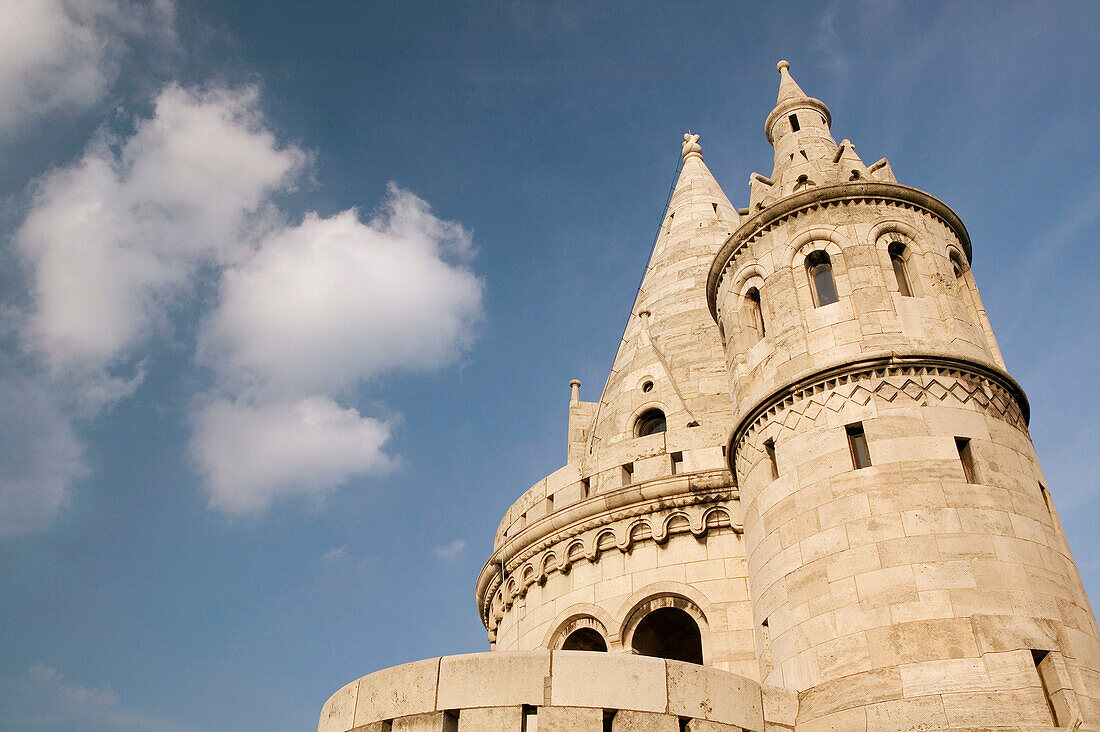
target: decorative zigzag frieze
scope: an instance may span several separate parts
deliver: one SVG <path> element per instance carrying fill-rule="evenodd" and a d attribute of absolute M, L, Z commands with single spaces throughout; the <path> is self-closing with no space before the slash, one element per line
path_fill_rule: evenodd
<path fill-rule="evenodd" d="M 973 406 L 1027 433 L 1027 423 L 1019 404 L 1012 394 L 995 381 L 964 369 L 933 367 L 886 366 L 845 374 L 822 380 L 788 394 L 763 410 L 743 432 L 735 448 L 738 473 L 743 475 L 748 468 L 763 456 L 765 439 L 780 439 L 783 432 L 804 429 L 823 420 L 827 412 L 838 413 L 850 404 L 865 406 L 873 400 L 891 403 L 903 400 L 925 405 L 950 402 Z"/>

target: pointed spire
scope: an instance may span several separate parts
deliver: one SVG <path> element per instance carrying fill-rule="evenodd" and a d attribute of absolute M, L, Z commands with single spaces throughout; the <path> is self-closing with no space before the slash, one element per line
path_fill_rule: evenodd
<path fill-rule="evenodd" d="M 781 76 L 780 84 L 777 99 L 777 106 L 794 99 L 807 99 L 809 98 L 793 78 L 789 72 L 790 65 L 787 60 L 780 60 L 776 67 Z"/>
<path fill-rule="evenodd" d="M 725 363 L 720 337 L 700 289 L 715 254 L 740 223 L 740 216 L 704 162 L 698 134 L 685 133 L 681 149 L 683 162 L 607 382 L 585 434 L 586 444 L 580 454 L 593 455 L 633 436 L 634 418 L 641 407 L 656 406 L 664 411 L 670 430 L 696 424 L 718 436 L 727 433 L 732 407 L 728 394 L 715 395 L 701 388 L 700 374 L 724 375 Z M 570 442 L 571 460 L 578 453 Z M 676 347 L 691 342 L 691 348 Z"/>
<path fill-rule="evenodd" d="M 776 140 L 781 136 L 775 128 L 777 123 L 786 118 L 793 111 L 801 109 L 813 110 L 819 113 L 824 127 L 826 131 L 831 123 L 831 114 L 827 106 L 821 101 L 806 94 L 789 73 L 790 65 L 788 61 L 782 60 L 777 63 L 776 68 L 780 75 L 780 82 L 776 106 L 769 115 L 765 123 L 765 132 L 769 143 L 774 145 Z"/>

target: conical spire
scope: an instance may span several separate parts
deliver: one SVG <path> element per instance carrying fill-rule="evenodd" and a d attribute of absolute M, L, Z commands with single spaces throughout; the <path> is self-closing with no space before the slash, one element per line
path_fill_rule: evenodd
<path fill-rule="evenodd" d="M 789 62 L 785 60 L 780 60 L 777 65 L 777 69 L 781 76 L 780 84 L 777 99 L 777 106 L 794 99 L 810 99 L 793 78 L 789 71 L 790 66 Z"/>
<path fill-rule="evenodd" d="M 738 213 L 704 162 L 698 135 L 687 133 L 681 149 L 683 163 L 604 391 L 595 407 L 590 429 L 571 430 L 570 457 L 592 456 L 622 440 L 632 438 L 637 411 L 652 406 L 663 410 L 670 430 L 693 425 L 722 439 L 728 430 L 732 404 L 727 389 L 714 386 L 722 383 L 726 367 L 720 338 L 704 297 L 710 263 L 720 246 L 740 224 Z M 585 434 L 585 445 L 573 445 L 573 435 Z M 576 406 L 579 419 L 585 403 Z"/>

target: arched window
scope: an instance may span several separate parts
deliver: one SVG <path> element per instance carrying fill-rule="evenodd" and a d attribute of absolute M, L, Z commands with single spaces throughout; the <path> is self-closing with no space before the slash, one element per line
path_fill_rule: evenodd
<path fill-rule="evenodd" d="M 703 663 L 701 632 L 694 618 L 684 610 L 674 607 L 663 607 L 654 610 L 646 615 L 638 624 L 633 633 L 631 642 L 632 650 L 639 655 L 650 656 L 699 664 Z"/>
<path fill-rule="evenodd" d="M 899 242 L 894 242 L 889 245 L 888 250 L 894 275 L 900 295 L 909 297 L 914 295 L 911 285 L 905 261 L 905 245 Z"/>
<path fill-rule="evenodd" d="M 811 253 L 805 260 L 815 307 L 821 307 L 838 302 L 838 296 L 833 276 L 830 256 L 824 251 L 818 250 Z"/>
<path fill-rule="evenodd" d="M 956 251 L 951 251 L 950 258 L 952 264 L 953 272 L 956 279 L 960 284 L 964 284 L 963 280 L 963 276 L 965 269 L 960 257 Z"/>
<path fill-rule="evenodd" d="M 605 652 L 608 650 L 606 641 L 598 631 L 592 628 L 583 627 L 573 631 L 565 640 L 561 646 L 561 650 L 571 650 Z"/>
<path fill-rule="evenodd" d="M 766 333 L 762 310 L 761 297 L 758 288 L 752 286 L 745 295 L 746 307 L 746 325 L 755 332 L 755 336 L 754 342 L 764 337 Z"/>
<path fill-rule="evenodd" d="M 640 437 L 665 432 L 666 430 L 666 421 L 664 413 L 660 409 L 654 408 L 646 411 L 641 414 L 636 421 L 635 430 L 637 436 Z"/>

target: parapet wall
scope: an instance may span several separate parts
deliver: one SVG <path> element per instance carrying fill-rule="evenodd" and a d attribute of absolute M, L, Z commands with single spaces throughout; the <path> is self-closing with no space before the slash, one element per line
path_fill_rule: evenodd
<path fill-rule="evenodd" d="M 483 653 L 427 659 L 375 672 L 348 684 L 331 697 L 323 707 L 317 732 L 413 732 L 489 732 L 533 730 L 540 732 L 627 732 L 677 732 L 685 729 L 694 732 L 793 731 L 798 701 L 794 692 L 764 687 L 752 680 L 712 668 L 657 658 L 577 651 Z"/>

